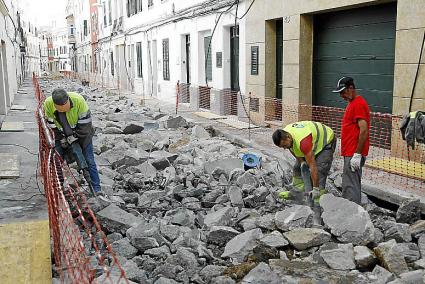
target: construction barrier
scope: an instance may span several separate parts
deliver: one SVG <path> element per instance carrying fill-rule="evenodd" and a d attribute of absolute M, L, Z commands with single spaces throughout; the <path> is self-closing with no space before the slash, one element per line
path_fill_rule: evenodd
<path fill-rule="evenodd" d="M 42 104 L 45 98 L 41 89 L 37 78 L 33 75 L 33 82 L 38 105 L 36 116 L 39 128 L 39 166 L 47 203 L 54 260 L 54 269 L 59 275 L 62 283 L 129 283 L 126 278 L 125 273 L 113 251 L 87 200 L 84 189 L 79 186 L 71 170 L 62 160 L 54 148 L 53 132 L 46 126 Z"/>
<path fill-rule="evenodd" d="M 341 133 L 341 124 L 345 109 L 341 108 L 300 104 L 289 104 L 281 99 L 265 97 L 257 97 L 253 94 L 244 94 L 226 89 L 218 90 L 203 86 L 188 86 L 180 83 L 177 87 L 177 101 L 184 101 L 189 103 L 178 105 L 178 112 L 192 112 L 197 115 L 220 122 L 233 128 L 234 133 L 248 134 L 249 138 L 265 146 L 274 147 L 271 137 L 272 129 L 267 132 L 267 128 L 278 128 L 297 121 L 308 120 L 322 122 L 333 129 L 339 141 Z M 363 172 L 363 180 L 370 184 L 382 187 L 401 189 L 425 196 L 425 145 L 416 144 L 416 150 L 408 149 L 399 129 L 402 117 L 397 115 L 371 112 L 371 119 L 370 138 L 371 146 Z M 335 153 L 334 164 L 335 169 L 342 172 L 343 166 L 343 159 L 340 155 L 340 143 L 338 143 L 338 149 Z"/>

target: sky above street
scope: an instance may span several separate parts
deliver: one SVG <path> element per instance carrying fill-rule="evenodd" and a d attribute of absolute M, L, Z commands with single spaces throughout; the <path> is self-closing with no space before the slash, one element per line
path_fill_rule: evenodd
<path fill-rule="evenodd" d="M 58 27 L 65 26 L 66 24 L 65 15 L 65 11 L 67 0 L 21 0 L 22 4 L 22 8 L 24 12 L 24 17 L 39 26 L 51 25 L 53 21 L 56 21 Z"/>

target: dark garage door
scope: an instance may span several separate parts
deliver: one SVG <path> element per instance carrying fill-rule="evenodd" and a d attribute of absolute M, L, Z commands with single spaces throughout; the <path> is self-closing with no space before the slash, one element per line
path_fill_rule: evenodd
<path fill-rule="evenodd" d="M 371 107 L 371 111 L 388 113 L 392 112 L 393 85 L 395 46 L 396 20 L 396 3 L 374 6 L 318 15 L 314 19 L 314 59 L 313 74 L 314 86 L 313 101 L 315 105 L 330 106 L 345 108 L 346 104 L 338 95 L 331 92 L 339 78 L 343 76 L 350 76 L 354 78 L 359 94 L 365 97 Z"/>

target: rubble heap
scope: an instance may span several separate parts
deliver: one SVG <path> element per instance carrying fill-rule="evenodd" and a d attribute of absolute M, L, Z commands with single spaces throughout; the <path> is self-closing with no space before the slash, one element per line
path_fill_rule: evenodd
<path fill-rule="evenodd" d="M 407 201 L 395 212 L 379 207 L 370 201 L 363 207 L 329 193 L 321 198 L 323 226 L 313 227 L 313 211 L 307 206 L 279 200 L 278 193 L 290 187 L 291 169 L 282 169 L 274 158 L 262 154 L 263 168 L 245 170 L 241 158 L 242 154 L 252 150 L 233 144 L 221 137 L 214 137 L 212 130 L 204 128 L 180 116 L 171 116 L 160 111 L 141 106 L 133 99 L 84 88 L 79 91 L 88 96 L 96 129 L 94 144 L 101 176 L 102 188 L 112 201 L 107 203 L 91 198 L 92 207 L 124 269 L 129 280 L 139 283 L 169 284 L 174 283 L 295 283 L 388 283 L 423 283 L 425 263 L 425 221 L 420 219 L 419 201 Z M 61 82 L 43 82 L 47 93 L 56 85 L 65 85 Z M 98 277 L 102 277 L 103 269 L 98 269 Z"/>

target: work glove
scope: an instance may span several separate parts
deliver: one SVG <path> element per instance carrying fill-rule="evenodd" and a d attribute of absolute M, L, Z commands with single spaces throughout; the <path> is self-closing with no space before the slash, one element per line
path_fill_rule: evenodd
<path fill-rule="evenodd" d="M 313 190 L 309 193 L 310 195 L 311 200 L 313 200 L 314 204 L 318 204 L 321 196 L 327 193 L 328 192 L 324 189 L 320 189 L 319 187 L 313 187 Z"/>
<path fill-rule="evenodd" d="M 360 169 L 361 168 L 361 164 L 362 156 L 361 154 L 355 153 L 351 159 L 350 161 L 350 165 L 352 172 L 356 172 L 355 171 Z"/>
<path fill-rule="evenodd" d="M 69 135 L 66 139 L 69 145 L 71 145 L 75 142 L 78 141 L 78 138 L 72 135 L 70 137 Z"/>
<path fill-rule="evenodd" d="M 288 200 L 290 196 L 290 192 L 288 191 L 281 191 L 283 192 L 279 192 L 279 194 L 278 194 L 281 199 L 284 200 Z"/>
<path fill-rule="evenodd" d="M 292 186 L 293 186 L 299 191 L 304 191 L 304 182 L 302 178 L 297 176 L 293 176 L 292 182 Z"/>

